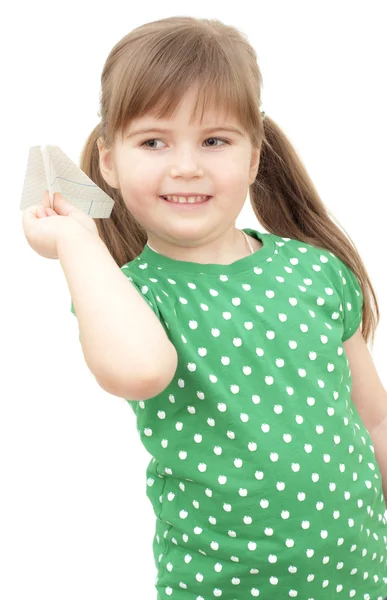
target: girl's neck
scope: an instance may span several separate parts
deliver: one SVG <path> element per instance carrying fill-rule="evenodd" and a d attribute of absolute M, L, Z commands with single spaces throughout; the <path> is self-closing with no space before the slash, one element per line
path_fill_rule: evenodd
<path fill-rule="evenodd" d="M 244 238 L 245 244 L 248 248 L 248 254 L 252 254 L 256 251 L 255 250 L 252 245 L 249 238 L 246 233 L 242 230 L 235 230 L 240 232 Z M 158 251 L 154 248 L 147 242 L 148 247 L 153 251 L 157 253 L 161 253 Z M 230 262 L 234 262 L 234 260 L 239 260 L 245 256 L 239 256 Z M 223 265 L 223 262 L 218 263 Z M 182 260 L 181 258 L 177 260 Z"/>

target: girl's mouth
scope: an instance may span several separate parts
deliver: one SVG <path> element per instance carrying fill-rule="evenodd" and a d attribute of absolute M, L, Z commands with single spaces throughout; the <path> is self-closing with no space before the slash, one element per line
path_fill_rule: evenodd
<path fill-rule="evenodd" d="M 205 201 L 201 200 L 200 200 L 193 202 L 181 202 L 168 200 L 165 196 L 160 196 L 160 198 L 170 205 L 173 206 L 180 208 L 186 209 L 188 208 L 193 209 L 196 207 L 198 207 L 208 203 L 208 202 L 212 197 L 213 196 L 208 196 Z"/>

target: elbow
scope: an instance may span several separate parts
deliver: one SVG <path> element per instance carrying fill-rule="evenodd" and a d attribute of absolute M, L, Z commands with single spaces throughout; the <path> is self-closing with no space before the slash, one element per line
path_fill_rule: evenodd
<path fill-rule="evenodd" d="M 170 350 L 161 356 L 162 360 L 157 369 L 151 374 L 147 368 L 142 376 L 139 372 L 131 374 L 129 381 L 127 375 L 121 382 L 118 378 L 96 377 L 97 383 L 106 391 L 111 394 L 128 400 L 137 401 L 144 401 L 152 398 L 163 392 L 171 382 L 175 374 L 177 368 L 178 358 L 175 347 L 171 344 Z"/>
<path fill-rule="evenodd" d="M 145 383 L 140 390 L 141 400 L 147 400 L 152 398 L 163 392 L 168 387 L 175 375 L 178 364 L 178 357 L 176 349 L 171 342 L 167 352 L 163 354 L 161 365 L 159 365 L 157 370 Z"/>

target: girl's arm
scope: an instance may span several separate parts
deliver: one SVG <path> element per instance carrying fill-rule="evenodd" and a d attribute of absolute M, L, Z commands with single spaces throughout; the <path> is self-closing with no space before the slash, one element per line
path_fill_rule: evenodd
<path fill-rule="evenodd" d="M 387 508 L 387 417 L 382 420 L 380 424 L 373 429 L 370 434 L 372 440 L 372 444 L 374 447 L 375 457 L 379 467 L 380 472 L 382 476 L 382 482 L 384 499 L 386 504 L 386 510 Z"/>
<path fill-rule="evenodd" d="M 67 281 L 79 324 L 80 339 L 86 363 L 100 385 L 108 392 L 120 397 L 133 400 L 144 400 L 156 395 L 165 389 L 172 379 L 177 367 L 177 351 L 168 338 L 158 318 L 118 266 L 101 239 L 83 230 L 75 228 L 71 235 L 62 236 L 57 245 L 58 257 Z"/>
<path fill-rule="evenodd" d="M 387 393 L 384 388 L 377 372 L 367 345 L 361 333 L 361 327 L 346 341 L 342 343 L 348 360 L 352 378 L 352 388 L 351 397 L 356 408 L 365 426 L 370 434 L 387 416 Z"/>
<path fill-rule="evenodd" d="M 378 462 L 383 481 L 383 488 L 385 500 L 387 503 L 387 393 L 380 380 L 367 345 L 361 333 L 360 327 L 353 336 L 342 344 L 348 359 L 352 378 L 352 391 L 351 396 L 354 404 L 361 418 L 371 437 L 375 453 L 375 457 Z"/>

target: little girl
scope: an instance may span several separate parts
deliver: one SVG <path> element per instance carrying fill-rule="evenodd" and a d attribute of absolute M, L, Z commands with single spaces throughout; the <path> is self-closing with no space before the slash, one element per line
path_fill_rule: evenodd
<path fill-rule="evenodd" d="M 25 212 L 25 235 L 44 220 L 39 243 L 55 230 L 51 257 L 59 258 L 67 277 L 80 328 L 80 337 L 86 360 L 104 389 L 126 398 L 137 416 L 137 428 L 145 448 L 153 457 L 147 469 L 147 493 L 156 514 L 154 545 L 157 600 L 246 600 L 250 598 L 314 600 L 342 599 L 383 600 L 387 594 L 387 534 L 381 460 L 386 453 L 386 397 L 365 344 L 373 336 L 379 314 L 374 291 L 358 251 L 332 220 L 289 141 L 275 122 L 260 111 L 261 79 L 255 52 L 241 32 L 216 20 L 175 17 L 141 25 L 119 41 L 108 56 L 102 75 L 101 121 L 87 139 L 80 166 L 115 202 L 111 218 L 94 221 L 58 196 L 51 211 L 46 193 L 43 205 Z M 248 193 L 255 214 L 269 233 L 234 226 Z M 195 110 L 202 107 L 200 120 Z"/>

